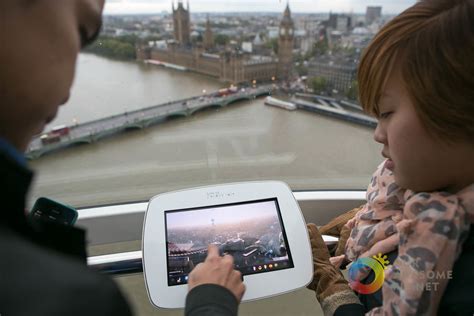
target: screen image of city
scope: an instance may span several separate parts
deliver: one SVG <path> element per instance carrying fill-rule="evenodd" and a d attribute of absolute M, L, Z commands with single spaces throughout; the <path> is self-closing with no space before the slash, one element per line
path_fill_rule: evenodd
<path fill-rule="evenodd" d="M 290 268 L 294 267 L 284 228 L 282 224 L 277 198 L 273 199 L 256 201 L 237 204 L 212 206 L 196 209 L 165 211 L 167 247 L 168 281 L 169 286 L 184 284 L 188 283 L 188 276 L 194 267 L 205 260 L 209 243 L 218 246 L 220 255 L 231 254 L 234 259 L 234 267 L 241 272 L 243 276 L 253 274 Z"/>

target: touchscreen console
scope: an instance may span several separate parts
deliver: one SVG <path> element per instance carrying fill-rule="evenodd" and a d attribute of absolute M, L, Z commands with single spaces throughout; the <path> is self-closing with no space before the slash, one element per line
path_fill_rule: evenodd
<path fill-rule="evenodd" d="M 198 208 L 165 211 L 168 282 L 169 286 L 187 283 L 188 275 L 196 265 L 204 261 L 207 255 L 207 245 L 212 244 L 217 245 L 221 255 L 228 254 L 233 255 L 235 268 L 239 270 L 243 276 L 248 275 L 284 269 L 293 268 L 293 263 L 277 199 L 270 199 Z"/>
<path fill-rule="evenodd" d="M 155 306 L 165 308 L 180 308 L 184 307 L 188 290 L 188 277 L 195 267 L 206 259 L 209 244 L 217 245 L 221 255 L 230 254 L 234 260 L 234 268 L 241 272 L 246 289 L 242 301 L 248 301 L 285 293 L 305 286 L 311 281 L 313 274 L 312 254 L 305 221 L 291 190 L 285 183 L 276 181 L 261 181 L 224 184 L 194 188 L 159 194 L 150 200 L 144 221 L 142 252 L 145 283 L 151 301 Z"/>

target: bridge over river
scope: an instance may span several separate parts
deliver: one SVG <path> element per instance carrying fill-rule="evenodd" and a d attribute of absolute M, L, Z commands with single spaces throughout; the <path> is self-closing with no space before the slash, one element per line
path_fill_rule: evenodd
<path fill-rule="evenodd" d="M 188 116 L 202 109 L 213 107 L 224 107 L 232 103 L 243 100 L 251 100 L 263 95 L 270 95 L 275 87 L 272 85 L 263 85 L 255 88 L 240 89 L 235 93 L 223 96 L 216 96 L 216 93 L 179 100 L 128 112 L 81 124 L 70 126 L 68 134 L 62 136 L 54 142 L 50 143 L 46 143 L 42 142 L 40 135 L 34 138 L 30 144 L 26 156 L 29 159 L 34 159 L 52 151 L 75 144 L 88 143 L 94 142 L 101 138 L 116 134 L 128 129 L 142 129 L 172 117 Z"/>

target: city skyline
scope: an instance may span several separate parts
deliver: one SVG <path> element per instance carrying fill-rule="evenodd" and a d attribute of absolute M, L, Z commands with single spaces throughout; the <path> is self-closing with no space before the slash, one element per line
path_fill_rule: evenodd
<path fill-rule="evenodd" d="M 415 0 L 402 0 L 395 3 L 387 0 L 362 0 L 358 1 L 350 0 L 296 0 L 288 2 L 293 13 L 329 13 L 327 12 L 355 13 L 364 14 L 367 6 L 382 6 L 382 14 L 395 14 L 399 13 L 416 2 Z M 215 13 L 248 12 L 266 12 L 279 13 L 283 12 L 287 2 L 286 0 L 197 0 L 190 0 L 190 8 L 192 13 L 206 12 Z M 104 13 L 112 15 L 117 14 L 153 14 L 165 12 L 171 13 L 171 6 L 173 2 L 176 4 L 178 0 L 106 0 Z M 182 1 L 185 5 L 188 1 Z"/>
<path fill-rule="evenodd" d="M 278 220 L 278 215 L 275 203 L 274 201 L 270 201 L 266 202 L 262 202 L 246 204 L 242 204 L 211 208 L 200 209 L 189 211 L 182 211 L 166 213 L 167 226 L 167 230 L 189 228 L 210 225 L 214 222 L 217 225 L 233 223 L 237 223 L 251 219 L 256 220 L 269 217 L 274 217 Z"/>

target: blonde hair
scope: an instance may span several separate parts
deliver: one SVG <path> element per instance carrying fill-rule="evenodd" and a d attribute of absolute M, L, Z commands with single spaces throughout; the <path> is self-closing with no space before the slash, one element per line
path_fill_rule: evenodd
<path fill-rule="evenodd" d="M 474 141 L 474 0 L 421 0 L 386 24 L 377 34 L 363 53 L 358 70 L 359 100 L 366 112 L 378 116 L 379 112 L 378 103 L 389 76 L 393 70 L 396 59 L 406 88 L 422 123 L 429 132 L 443 139 L 452 140 L 456 138 L 470 141 Z"/>

